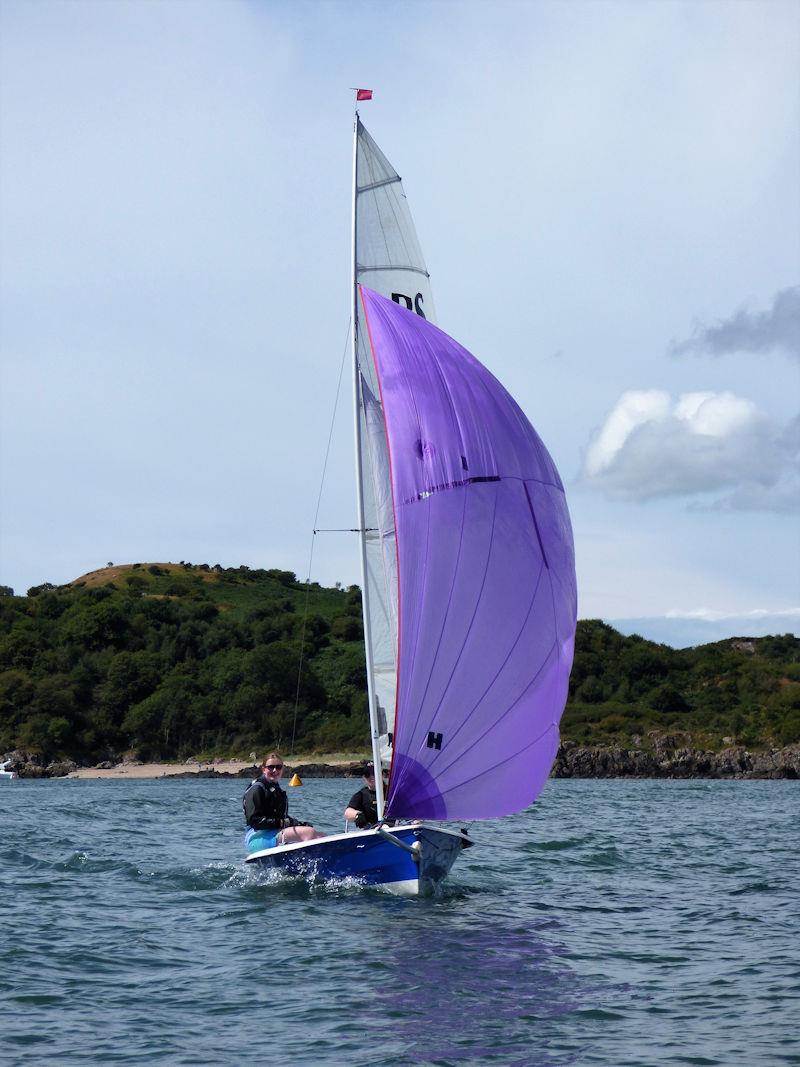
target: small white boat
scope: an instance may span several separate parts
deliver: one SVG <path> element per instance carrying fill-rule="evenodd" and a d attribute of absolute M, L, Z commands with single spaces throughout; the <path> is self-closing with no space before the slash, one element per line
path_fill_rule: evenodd
<path fill-rule="evenodd" d="M 0 779 L 14 779 L 18 777 L 15 771 L 7 769 L 11 762 L 9 759 L 8 761 L 0 762 Z"/>
<path fill-rule="evenodd" d="M 550 455 L 521 409 L 488 369 L 436 325 L 431 285 L 400 178 L 356 115 L 353 152 L 352 316 L 355 447 L 365 645 L 373 762 L 390 772 L 384 798 L 382 775 L 376 775 L 377 827 L 263 850 L 249 855 L 246 862 L 307 878 L 352 878 L 399 893 L 428 893 L 448 872 L 469 839 L 462 827 L 469 821 L 510 815 L 532 805 L 547 779 L 559 746 L 559 722 L 566 700 L 576 626 L 577 593 L 572 532 L 563 486 Z"/>

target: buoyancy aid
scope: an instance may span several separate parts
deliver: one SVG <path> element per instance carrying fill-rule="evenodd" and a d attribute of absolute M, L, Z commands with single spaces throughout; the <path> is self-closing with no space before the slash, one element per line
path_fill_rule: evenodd
<path fill-rule="evenodd" d="M 359 812 L 355 825 L 360 828 L 372 825 L 378 822 L 377 802 L 375 790 L 371 790 L 368 786 L 364 786 L 351 798 L 348 806 Z"/>
<path fill-rule="evenodd" d="M 245 820 L 248 826 L 256 830 L 282 829 L 287 818 L 288 806 L 287 795 L 276 782 L 268 781 L 262 776 L 252 782 L 243 796 L 243 811 Z"/>

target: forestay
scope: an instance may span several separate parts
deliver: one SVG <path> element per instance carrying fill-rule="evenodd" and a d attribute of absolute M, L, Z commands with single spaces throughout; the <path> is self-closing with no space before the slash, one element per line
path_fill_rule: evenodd
<path fill-rule="evenodd" d="M 521 409 L 498 381 L 464 348 L 429 322 L 364 286 L 359 288 L 377 380 L 369 389 L 382 400 L 396 531 L 399 601 L 398 691 L 392 769 L 386 813 L 388 817 L 448 819 L 492 818 L 518 811 L 532 803 L 547 778 L 556 753 L 573 652 L 577 601 L 572 533 L 562 483 L 549 454 Z M 392 501 L 381 500 L 387 515 Z"/>
<path fill-rule="evenodd" d="M 397 559 L 384 418 L 373 362 L 366 341 L 362 307 L 357 306 L 356 346 L 359 376 L 361 439 L 366 564 L 364 578 L 365 614 L 370 622 L 372 689 L 380 737 L 380 749 L 382 761 L 388 765 L 395 713 L 397 626 Z M 355 225 L 355 280 L 433 322 L 434 308 L 427 270 L 399 176 L 357 117 L 356 124 Z"/>

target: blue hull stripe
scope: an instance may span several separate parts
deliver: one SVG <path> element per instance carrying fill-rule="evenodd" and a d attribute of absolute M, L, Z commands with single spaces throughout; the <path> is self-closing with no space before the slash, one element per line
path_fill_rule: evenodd
<path fill-rule="evenodd" d="M 256 862 L 265 868 L 311 880 L 330 880 L 355 879 L 366 885 L 390 885 L 394 883 L 420 880 L 420 889 L 433 885 L 445 877 L 462 849 L 461 836 L 429 827 L 394 827 L 390 832 L 409 846 L 419 842 L 419 860 L 373 831 L 336 835 L 297 847 L 270 849 L 248 858 L 248 862 Z"/>

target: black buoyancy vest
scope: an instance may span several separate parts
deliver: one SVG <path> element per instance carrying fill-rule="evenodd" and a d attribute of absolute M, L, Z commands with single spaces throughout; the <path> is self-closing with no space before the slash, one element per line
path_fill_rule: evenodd
<path fill-rule="evenodd" d="M 288 810 L 288 799 L 285 793 L 277 783 L 267 781 L 261 776 L 250 784 L 243 797 L 243 810 L 245 820 L 248 826 L 254 829 L 282 829 Z"/>
<path fill-rule="evenodd" d="M 352 797 L 349 806 L 361 812 L 362 816 L 357 819 L 357 825 L 371 825 L 378 822 L 377 801 L 375 791 L 370 790 L 368 786 L 364 786 L 361 790 Z"/>

